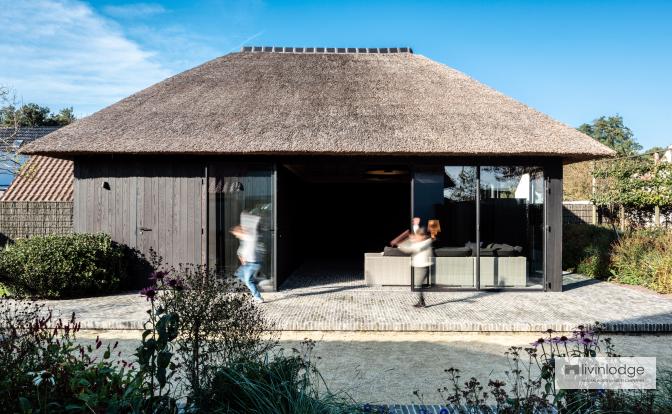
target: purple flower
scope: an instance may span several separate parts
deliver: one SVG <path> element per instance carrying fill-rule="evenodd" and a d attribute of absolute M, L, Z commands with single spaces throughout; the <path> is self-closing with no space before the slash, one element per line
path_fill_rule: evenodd
<path fill-rule="evenodd" d="M 151 286 L 145 288 L 141 290 L 140 295 L 146 297 L 148 301 L 153 300 L 156 295 L 157 295 L 157 291 L 155 287 Z"/>
<path fill-rule="evenodd" d="M 564 336 L 556 337 L 552 338 L 551 341 L 552 343 L 559 344 L 564 344 L 570 341 L 570 337 L 569 339 L 568 337 L 563 335 Z"/>
<path fill-rule="evenodd" d="M 582 337 L 582 338 L 578 340 L 579 344 L 587 345 L 591 345 L 595 344 L 594 340 L 592 338 L 586 337 Z"/>
<path fill-rule="evenodd" d="M 534 347 L 536 347 L 546 342 L 545 341 L 543 338 L 540 338 L 536 340 L 536 341 L 531 343 L 530 345 Z"/>
<path fill-rule="evenodd" d="M 182 290 L 184 287 L 182 279 L 178 278 L 172 278 L 168 280 L 167 281 L 167 285 L 172 288 L 178 290 Z"/>
<path fill-rule="evenodd" d="M 149 281 L 154 284 L 158 281 L 163 280 L 168 274 L 168 272 L 164 271 L 154 271 L 156 272 L 152 272 L 149 278 Z"/>
<path fill-rule="evenodd" d="M 154 278 L 157 280 L 161 280 L 165 278 L 168 274 L 168 272 L 164 271 L 157 271 L 153 273 Z"/>

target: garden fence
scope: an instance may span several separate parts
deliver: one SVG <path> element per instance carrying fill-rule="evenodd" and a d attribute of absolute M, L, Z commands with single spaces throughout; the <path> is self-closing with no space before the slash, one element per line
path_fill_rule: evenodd
<path fill-rule="evenodd" d="M 60 234 L 65 234 L 73 232 L 73 202 L 18 202 L 2 201 L 0 204 L 0 246 L 18 238 L 23 238 L 35 235 Z"/>
<path fill-rule="evenodd" d="M 599 221 L 599 218 L 593 213 L 594 205 L 589 201 L 577 201 L 573 202 L 563 202 L 563 223 L 566 224 L 599 224 L 593 221 Z"/>

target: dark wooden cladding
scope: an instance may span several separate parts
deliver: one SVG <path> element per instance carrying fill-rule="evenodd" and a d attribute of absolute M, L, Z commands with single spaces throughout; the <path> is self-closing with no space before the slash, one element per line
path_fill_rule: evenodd
<path fill-rule="evenodd" d="M 103 232 L 111 235 L 114 240 L 137 249 L 146 254 L 153 248 L 168 264 L 176 266 L 181 263 L 203 264 L 205 224 L 203 220 L 204 200 L 203 163 L 161 158 L 142 158 L 118 160 L 106 157 L 76 159 L 74 172 L 75 176 L 74 194 L 75 202 L 74 215 L 74 231 L 92 233 Z"/>
<path fill-rule="evenodd" d="M 75 158 L 73 226 L 75 232 L 103 232 L 111 235 L 114 240 L 146 253 L 152 248 L 170 264 L 176 266 L 182 263 L 206 264 L 215 267 L 219 264 L 217 258 L 229 257 L 229 269 L 238 265 L 235 256 L 237 243 L 228 232 L 229 228 L 239 222 L 241 209 L 249 209 L 260 203 L 273 205 L 263 230 L 268 237 L 263 240 L 269 259 L 262 273 L 273 278 L 276 288 L 301 261 L 301 252 L 296 241 L 301 235 L 296 231 L 304 224 L 295 203 L 302 203 L 309 195 L 293 189 L 292 180 L 299 180 L 289 169 L 289 164 L 301 164 L 315 170 L 322 164 L 339 165 L 346 173 L 354 171 L 346 165 L 364 161 L 367 167 L 395 165 L 412 171 L 424 165 L 526 165 L 543 167 L 546 185 L 544 213 L 545 236 L 544 240 L 546 288 L 553 291 L 562 291 L 562 160 L 558 158 L 518 157 L 368 157 L 359 161 L 340 157 L 314 157 L 296 156 L 291 158 L 256 156 L 242 157 L 154 156 L 119 156 L 102 155 Z M 231 192 L 231 184 L 241 184 L 245 194 Z M 345 174 L 337 174 L 342 180 Z"/>

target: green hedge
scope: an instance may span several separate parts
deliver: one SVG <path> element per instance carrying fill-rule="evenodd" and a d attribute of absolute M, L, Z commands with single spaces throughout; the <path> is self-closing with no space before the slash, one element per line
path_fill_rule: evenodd
<path fill-rule="evenodd" d="M 127 258 L 124 247 L 112 241 L 108 235 L 100 234 L 71 234 L 61 235 L 36 236 L 25 239 L 18 239 L 15 243 L 8 245 L 0 255 L 0 283 L 6 285 L 12 293 L 23 294 L 43 298 L 64 298 L 80 297 L 111 293 L 118 291 L 127 278 Z"/>

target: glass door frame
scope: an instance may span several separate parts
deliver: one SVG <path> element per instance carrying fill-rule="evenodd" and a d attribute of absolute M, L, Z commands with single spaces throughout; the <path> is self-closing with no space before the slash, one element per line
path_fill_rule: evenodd
<path fill-rule="evenodd" d="M 247 162 L 242 162 L 238 160 L 215 159 L 208 159 L 204 164 L 203 169 L 203 190 L 205 197 L 203 240 L 204 253 L 203 256 L 203 263 L 208 271 L 216 271 L 216 264 L 213 255 L 216 254 L 217 244 L 217 238 L 213 236 L 213 231 L 216 231 L 211 220 L 213 212 L 211 209 L 211 198 L 213 195 L 210 191 L 211 180 L 216 180 L 219 176 L 217 173 L 218 167 L 245 170 L 254 170 L 255 168 L 270 172 L 271 207 L 272 209 L 271 216 L 270 243 L 271 251 L 268 264 L 269 268 L 268 275 L 272 282 L 272 291 L 277 291 L 278 287 L 277 266 L 277 163 L 266 160 L 258 160 Z"/>
<path fill-rule="evenodd" d="M 428 288 L 420 288 L 424 291 L 488 291 L 492 292 L 505 291 L 530 291 L 543 292 L 548 291 L 547 247 L 548 215 L 548 197 L 550 186 L 550 177 L 547 173 L 547 168 L 544 162 L 503 162 L 496 160 L 483 160 L 479 162 L 457 162 L 453 160 L 445 160 L 442 164 L 434 162 L 422 166 L 465 166 L 474 167 L 476 171 L 475 212 L 476 217 L 475 236 L 476 246 L 480 246 L 481 238 L 481 196 L 480 192 L 481 180 L 481 168 L 485 166 L 532 166 L 539 167 L 543 174 L 543 214 L 542 227 L 544 235 L 541 239 L 542 247 L 542 262 L 541 266 L 543 270 L 542 287 L 493 287 L 487 288 L 481 287 L 481 248 L 476 248 L 475 277 L 474 287 L 469 286 L 459 287 L 455 286 L 447 287 L 435 286 Z M 409 220 L 415 216 L 415 188 L 418 163 L 409 166 L 410 178 L 410 215 Z M 417 289 L 411 285 L 411 290 Z"/>

